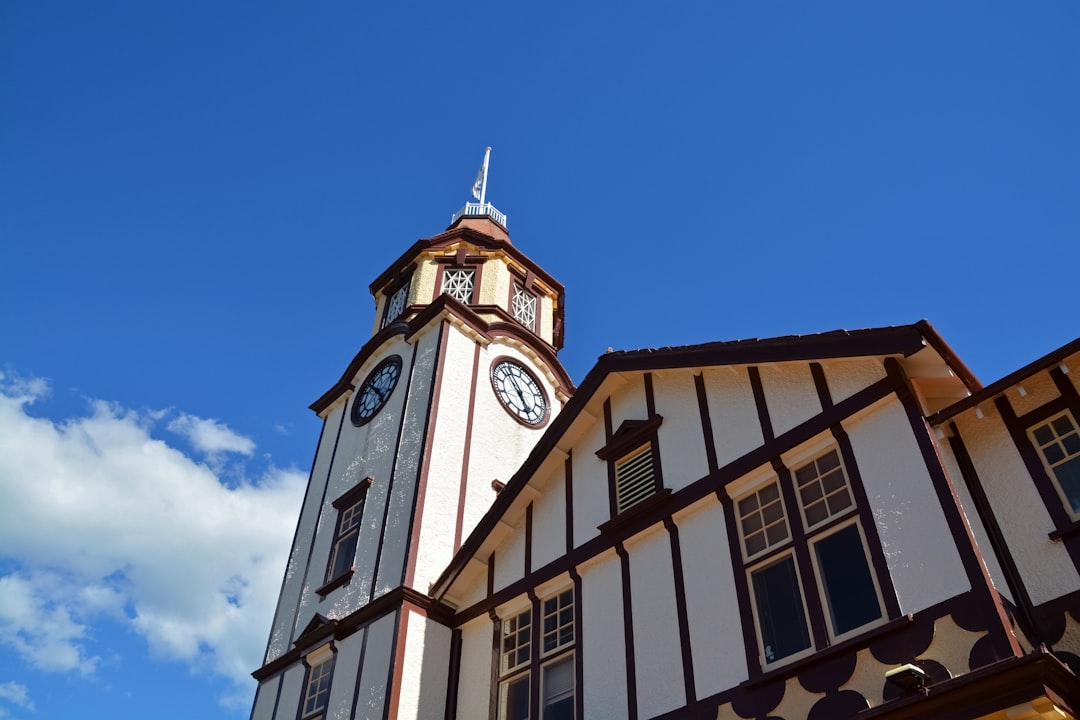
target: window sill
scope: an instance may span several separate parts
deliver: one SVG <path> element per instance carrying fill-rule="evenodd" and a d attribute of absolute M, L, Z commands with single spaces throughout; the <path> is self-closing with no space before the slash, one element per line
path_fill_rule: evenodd
<path fill-rule="evenodd" d="M 625 527 L 641 517 L 650 513 L 655 509 L 665 504 L 672 493 L 671 488 L 663 488 L 652 496 L 635 505 L 608 521 L 598 526 L 598 530 L 604 535 L 611 534 Z"/>
<path fill-rule="evenodd" d="M 867 646 L 872 640 L 910 626 L 914 620 L 913 615 L 904 615 L 880 625 L 876 626 L 857 636 L 818 651 L 794 661 L 767 670 L 762 673 L 743 682 L 740 687 L 751 688 L 787 676 L 796 675 L 807 667 L 811 666 L 850 650 Z"/>
<path fill-rule="evenodd" d="M 328 582 L 321 587 L 315 590 L 315 593 L 319 595 L 322 600 L 332 591 L 349 583 L 355 571 L 351 569 Z"/>
<path fill-rule="evenodd" d="M 1049 539 L 1055 542 L 1060 542 L 1063 540 L 1080 533 L 1080 520 L 1077 520 L 1061 528 L 1056 529 L 1048 534 Z"/>

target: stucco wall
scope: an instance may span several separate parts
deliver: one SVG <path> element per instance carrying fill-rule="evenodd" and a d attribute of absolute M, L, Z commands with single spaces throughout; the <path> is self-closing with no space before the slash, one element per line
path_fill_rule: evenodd
<path fill-rule="evenodd" d="M 573 480 L 572 485 L 574 514 L 573 518 L 575 547 L 600 534 L 596 527 L 610 519 L 609 492 L 607 474 L 607 464 L 595 455 L 595 451 L 604 446 L 605 442 L 603 423 L 601 419 L 588 428 L 574 448 L 573 457 Z"/>
<path fill-rule="evenodd" d="M 774 434 L 778 436 L 821 412 L 822 408 L 808 363 L 761 364 L 758 368 Z"/>
<path fill-rule="evenodd" d="M 895 397 L 890 398 L 849 424 L 845 423 L 875 520 L 901 611 L 906 614 L 913 613 L 968 590 L 970 586 L 922 456 L 903 408 Z"/>
<path fill-rule="evenodd" d="M 665 486 L 677 490 L 704 476 L 709 472 L 694 375 L 688 369 L 653 373 L 653 381 L 657 411 L 664 419 L 657 432 Z"/>
<path fill-rule="evenodd" d="M 438 718 L 444 716 L 449 659 L 450 629 L 429 620 L 419 613 L 405 608 L 407 626 L 404 656 L 404 672 L 399 697 L 397 719 L 404 720 Z"/>
<path fill-rule="evenodd" d="M 823 369 L 833 402 L 837 403 L 880 380 L 885 378 L 887 374 L 881 361 L 875 358 L 855 358 L 847 359 L 826 360 L 822 363 Z"/>
<path fill-rule="evenodd" d="M 492 649 L 493 627 L 489 619 L 484 615 L 462 627 L 461 655 L 458 697 L 457 717 L 463 720 L 470 718 L 487 718 L 490 694 L 490 677 L 492 666 Z"/>
<path fill-rule="evenodd" d="M 533 502 L 532 566 L 534 570 L 564 555 L 566 551 L 566 511 L 564 471 L 560 462 L 559 470 L 541 481 L 544 493 Z"/>
<path fill-rule="evenodd" d="M 695 689 L 700 698 L 734 686 L 748 677 L 745 655 L 742 651 L 741 619 L 728 547 L 722 506 L 713 494 L 696 503 L 674 519 L 679 530 L 691 647 L 694 664 Z"/>
<path fill-rule="evenodd" d="M 1047 535 L 1054 529 L 1054 525 L 1012 440 L 992 404 L 983 404 L 984 417 L 979 420 L 972 411 L 954 419 L 997 518 L 1004 537 L 1034 604 L 1038 605 L 1080 588 L 1080 578 L 1064 546 L 1049 539 Z"/>
<path fill-rule="evenodd" d="M 581 602 L 582 626 L 580 635 L 584 662 L 583 673 L 584 716 L 590 720 L 624 720 L 628 715 L 627 707 L 625 653 L 621 572 L 620 559 L 613 551 L 609 551 L 582 574 L 582 597 Z"/>
<path fill-rule="evenodd" d="M 679 628 L 675 600 L 675 591 L 671 549 L 668 532 L 661 526 L 656 530 L 636 537 L 626 545 L 629 554 L 638 709 L 640 717 L 648 718 L 685 705 L 685 697 L 682 670 Z"/>
<path fill-rule="evenodd" d="M 386 700 L 387 680 L 393 657 L 395 636 L 397 624 L 397 613 L 391 613 L 370 624 L 366 631 L 366 643 L 363 656 L 363 666 L 357 679 L 355 718 L 381 718 Z"/>
<path fill-rule="evenodd" d="M 748 374 L 745 368 L 722 367 L 703 370 L 710 415 L 719 466 L 723 466 L 761 445 L 763 438 Z"/>
<path fill-rule="evenodd" d="M 524 574 L 525 554 L 525 516 L 523 512 L 508 521 L 514 525 L 514 530 L 510 535 L 499 547 L 495 554 L 494 588 L 496 591 L 522 578 Z"/>
<path fill-rule="evenodd" d="M 437 577 L 453 556 L 455 531 L 462 479 L 464 450 L 468 429 L 469 395 L 478 379 L 472 374 L 476 343 L 455 329 L 448 329 L 446 355 L 442 362 L 442 375 L 439 385 L 439 405 L 427 431 L 433 435 L 430 455 L 426 463 L 426 488 L 423 508 L 419 508 L 421 551 L 416 559 L 413 587 L 423 590 Z"/>
<path fill-rule="evenodd" d="M 353 634 L 336 642 L 337 650 L 331 683 L 331 690 L 327 708 L 327 720 L 349 720 L 352 709 L 355 681 L 359 671 L 364 642 L 364 631 Z M 294 713 L 279 712 L 279 718 L 291 720 L 295 717 L 295 708 L 291 708 Z"/>

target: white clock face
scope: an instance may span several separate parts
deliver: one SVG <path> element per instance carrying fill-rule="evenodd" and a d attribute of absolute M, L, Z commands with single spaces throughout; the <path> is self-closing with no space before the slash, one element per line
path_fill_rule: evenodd
<path fill-rule="evenodd" d="M 496 394 L 507 411 L 523 423 L 534 426 L 542 424 L 548 416 L 548 405 L 546 397 L 538 382 L 532 374 L 521 365 L 511 360 L 501 360 L 494 365 L 491 374 L 493 386 Z"/>
<path fill-rule="evenodd" d="M 365 424 L 373 418 L 388 400 L 396 385 L 401 372 L 402 362 L 400 356 L 394 355 L 381 362 L 365 379 L 357 393 L 352 410 L 352 422 L 358 426 Z"/>

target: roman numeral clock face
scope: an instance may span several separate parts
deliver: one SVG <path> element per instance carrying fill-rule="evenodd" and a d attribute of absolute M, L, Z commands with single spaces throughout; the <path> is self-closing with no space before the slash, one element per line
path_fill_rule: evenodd
<path fill-rule="evenodd" d="M 369 374 L 360 387 L 356 395 L 352 410 L 352 422 L 358 426 L 366 424 L 379 412 L 391 395 L 397 383 L 401 373 L 402 361 L 400 356 L 394 355 L 384 360 Z"/>
<path fill-rule="evenodd" d="M 542 425 L 548 417 L 548 404 L 546 396 L 537 379 L 523 366 L 513 360 L 501 360 L 496 362 L 491 371 L 491 377 L 494 391 L 504 407 L 511 415 L 524 424 L 534 426 Z"/>

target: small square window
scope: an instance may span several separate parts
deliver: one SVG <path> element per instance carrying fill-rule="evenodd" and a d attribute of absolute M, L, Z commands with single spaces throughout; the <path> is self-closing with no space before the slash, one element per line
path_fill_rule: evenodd
<path fill-rule="evenodd" d="M 301 715 L 302 720 L 310 720 L 323 717 L 322 713 L 326 710 L 328 703 L 333 666 L 333 657 L 309 668 L 308 673 L 308 678 Z"/>
<path fill-rule="evenodd" d="M 1052 479 L 1070 514 L 1075 518 L 1080 516 L 1080 434 L 1073 416 L 1067 411 L 1030 430 L 1032 438 L 1039 449 L 1048 473 Z"/>
<path fill-rule="evenodd" d="M 813 528 L 828 520 L 854 508 L 851 494 L 845 474 L 836 449 L 831 451 L 796 469 L 794 473 L 807 528 Z"/>
<path fill-rule="evenodd" d="M 465 304 L 471 303 L 474 287 L 475 270 L 470 268 L 449 268 L 444 271 L 443 275 L 441 292 L 448 295 Z"/>
<path fill-rule="evenodd" d="M 543 650 L 545 654 L 561 648 L 574 642 L 574 596 L 572 590 L 568 590 L 552 598 L 545 600 L 542 605 L 543 617 Z"/>
<path fill-rule="evenodd" d="M 532 331 L 535 327 L 537 300 L 536 296 L 530 293 L 519 285 L 516 284 L 511 308 L 514 318 L 523 325 Z"/>
<path fill-rule="evenodd" d="M 763 489 L 739 501 L 738 509 L 746 559 L 754 557 L 769 549 L 780 545 L 789 539 L 789 532 L 777 482 L 773 482 Z"/>
<path fill-rule="evenodd" d="M 531 650 L 532 614 L 530 609 L 504 621 L 502 625 L 502 669 L 505 673 L 528 663 L 531 657 Z"/>

